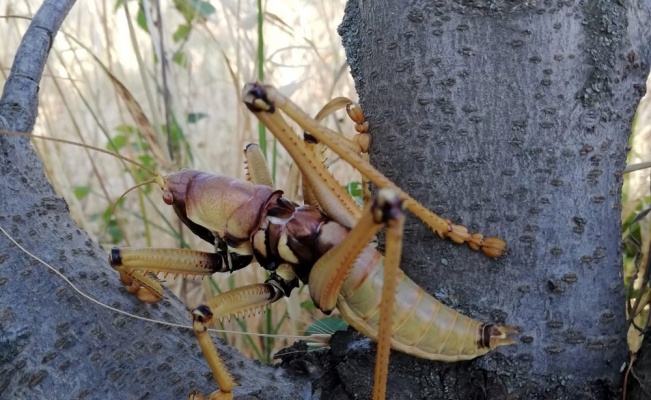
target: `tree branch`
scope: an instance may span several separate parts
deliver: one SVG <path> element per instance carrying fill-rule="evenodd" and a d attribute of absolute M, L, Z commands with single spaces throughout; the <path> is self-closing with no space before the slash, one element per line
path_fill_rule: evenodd
<path fill-rule="evenodd" d="M 136 320 L 91 302 L 0 233 L 0 398 L 101 399 L 183 398 L 196 388 L 207 394 L 217 388 L 197 345 L 191 329 L 175 328 Z M 107 265 L 107 254 L 71 221 L 66 202 L 57 196 L 44 175 L 40 161 L 27 141 L 23 138 L 0 135 L 0 226 L 21 245 L 63 274 L 74 285 L 100 302 L 130 313 L 158 320 L 190 325 L 191 321 L 188 311 L 173 295 L 153 307 L 142 304 L 124 291 L 116 273 Z M 22 41 L 0 102 L 0 129 L 29 132 L 33 129 L 38 105 L 38 92 L 42 71 L 54 38 L 73 1 L 46 0 L 34 18 Z M 235 392 L 238 399 L 296 399 L 297 393 L 310 395 L 310 386 L 302 378 L 290 377 L 281 370 L 253 362 L 222 344 L 220 348 L 240 385 Z"/>
<path fill-rule="evenodd" d="M 37 114 L 39 82 L 54 39 L 63 21 L 74 4 L 75 0 L 52 1 L 46 0 L 34 17 L 17 51 L 11 70 L 10 75 L 5 84 L 0 102 L 0 129 L 24 132 L 29 132 L 33 129 Z"/>

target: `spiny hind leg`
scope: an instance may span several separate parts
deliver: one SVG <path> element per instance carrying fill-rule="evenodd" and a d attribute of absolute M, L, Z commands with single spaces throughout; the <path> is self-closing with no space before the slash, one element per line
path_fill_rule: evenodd
<path fill-rule="evenodd" d="M 328 116 L 341 109 L 346 109 L 347 115 L 355 124 L 354 128 L 357 134 L 351 141 L 344 136 L 338 135 L 352 150 L 361 154 L 368 153 L 370 146 L 369 124 L 362 110 L 357 104 L 347 97 L 338 97 L 331 100 L 323 106 L 314 118 L 315 122 L 320 123 Z M 303 136 L 307 136 L 306 141 L 309 141 L 310 131 L 305 131 Z M 319 142 L 315 138 L 313 141 Z"/>
<path fill-rule="evenodd" d="M 356 224 L 348 231 L 338 224 L 330 223 L 323 226 L 319 234 L 320 240 L 324 243 L 338 243 L 318 259 L 313 266 L 310 272 L 308 284 L 310 295 L 316 307 L 326 313 L 330 313 L 336 306 L 341 288 L 356 261 L 364 251 L 375 250 L 368 246 L 383 226 L 383 221 L 378 217 L 382 212 L 374 202 L 371 206 L 365 209 Z"/>
<path fill-rule="evenodd" d="M 360 154 L 364 161 L 370 163 L 369 152 L 372 141 L 369 131 L 369 122 L 367 121 L 362 109 L 356 104 L 356 103 L 352 102 L 346 105 L 346 110 L 349 118 L 355 122 L 355 129 L 357 133 L 353 140 L 360 147 Z M 361 182 L 362 196 L 362 201 L 365 208 L 369 206 L 372 198 L 372 195 L 368 179 L 362 174 Z"/>
<path fill-rule="evenodd" d="M 393 321 L 393 314 L 402 248 L 402 242 L 405 216 L 403 205 L 397 194 L 389 189 L 383 189 L 378 192 L 377 202 L 378 216 L 386 224 L 386 232 L 384 268 L 384 275 L 380 307 L 380 314 L 377 343 L 377 354 L 374 375 L 373 400 L 384 400 L 386 396 L 386 390 Z"/>
<path fill-rule="evenodd" d="M 506 250 L 506 243 L 502 239 L 495 237 L 484 238 L 480 233 L 471 234 L 464 226 L 453 224 L 449 221 L 435 214 L 399 188 L 370 164 L 339 135 L 308 116 L 301 109 L 271 86 L 258 84 L 249 84 L 244 87 L 243 96 L 244 102 L 260 121 L 264 123 L 283 145 L 296 148 L 295 152 L 309 154 L 303 145 L 297 145 L 294 133 L 277 111 L 279 109 L 317 140 L 325 145 L 359 171 L 377 187 L 394 189 L 404 201 L 406 208 L 422 220 L 442 238 L 448 238 L 456 243 L 467 243 L 473 250 L 481 250 L 490 257 L 500 257 Z M 346 226 L 352 227 L 359 215 L 337 191 L 337 184 L 321 164 L 317 166 L 310 156 L 296 157 L 291 155 L 309 181 L 310 186 L 322 207 L 332 218 Z M 337 202 L 343 206 L 337 207 Z M 328 190 L 321 190 L 326 186 Z M 342 207 L 347 212 L 342 212 Z"/>
<path fill-rule="evenodd" d="M 368 244 L 383 226 L 387 226 L 386 239 L 386 255 L 384 261 L 384 280 L 380 305 L 380 320 L 377 340 L 378 348 L 374 382 L 373 400 L 380 400 L 385 398 L 389 356 L 391 344 L 393 313 L 397 280 L 400 275 L 399 268 L 404 220 L 403 202 L 392 189 L 382 189 L 369 207 L 365 209 L 359 221 L 350 231 L 344 239 L 318 259 L 310 273 L 308 285 L 312 299 L 317 307 L 327 313 L 333 310 L 338 301 L 341 288 L 351 269 L 358 259 L 364 259 L 363 252 L 374 251 Z M 322 235 L 330 233 L 324 227 Z"/>
<path fill-rule="evenodd" d="M 268 101 L 265 90 L 266 86 L 252 84 L 244 87 L 243 100 L 249 109 L 273 134 L 289 154 L 300 169 L 303 179 L 307 182 L 319 205 L 330 218 L 347 227 L 351 227 L 355 225 L 361 214 L 360 208 L 339 184 L 325 167 L 320 158 L 316 158 L 313 152 L 306 145 L 293 131 L 282 116 L 277 112 L 274 104 Z"/>
<path fill-rule="evenodd" d="M 244 152 L 246 163 L 246 167 L 247 179 L 254 184 L 265 185 L 274 188 L 275 186 L 264 155 L 258 144 L 250 143 L 245 147 Z"/>
<path fill-rule="evenodd" d="M 215 296 L 192 311 L 194 332 L 200 347 L 212 372 L 219 389 L 210 394 L 209 400 L 229 400 L 233 399 L 232 390 L 238 385 L 228 370 L 208 332 L 208 328 L 214 319 L 220 319 L 231 316 L 244 315 L 261 310 L 282 298 L 289 295 L 292 289 L 298 286 L 298 281 L 291 267 L 287 265 L 281 265 L 264 284 L 254 284 L 234 289 Z M 190 394 L 190 399 L 205 399 L 200 392 L 196 391 Z"/>
<path fill-rule="evenodd" d="M 371 140 L 369 132 L 369 124 L 362 110 L 357 104 L 347 97 L 338 97 L 329 101 L 316 115 L 314 119 L 317 123 L 321 123 L 328 116 L 341 109 L 345 109 L 349 118 L 355 123 L 354 128 L 357 133 L 352 140 L 340 135 L 340 139 L 351 149 L 359 154 L 364 160 L 369 161 L 369 157 L 368 153 L 371 144 Z M 303 135 L 305 144 L 313 154 L 315 158 L 319 159 L 324 162 L 318 140 L 308 132 L 306 130 Z M 362 197 L 363 207 L 369 206 L 372 197 L 368 180 L 363 174 L 361 178 Z M 304 196 L 307 200 L 307 204 L 319 206 L 318 201 L 312 194 L 306 180 L 303 180 L 303 190 Z"/>

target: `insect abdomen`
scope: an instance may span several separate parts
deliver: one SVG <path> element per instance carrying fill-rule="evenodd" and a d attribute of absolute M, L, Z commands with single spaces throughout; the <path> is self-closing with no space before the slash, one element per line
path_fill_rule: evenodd
<path fill-rule="evenodd" d="M 392 348 L 422 358 L 445 361 L 467 360 L 485 354 L 496 346 L 509 344 L 500 342 L 502 333 L 499 327 L 472 319 L 446 306 L 427 293 L 400 271 L 395 303 L 392 330 Z M 369 245 L 360 256 L 343 285 L 337 303 L 337 307 L 347 322 L 360 332 L 373 339 L 377 338 L 381 293 L 383 281 L 383 256 Z"/>

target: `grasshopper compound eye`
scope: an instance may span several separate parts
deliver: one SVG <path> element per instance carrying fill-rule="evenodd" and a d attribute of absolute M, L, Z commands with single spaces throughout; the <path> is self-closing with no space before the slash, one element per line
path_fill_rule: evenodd
<path fill-rule="evenodd" d="M 168 205 L 173 205 L 174 201 L 174 197 L 171 191 L 169 190 L 165 190 L 163 194 L 163 201 Z"/>

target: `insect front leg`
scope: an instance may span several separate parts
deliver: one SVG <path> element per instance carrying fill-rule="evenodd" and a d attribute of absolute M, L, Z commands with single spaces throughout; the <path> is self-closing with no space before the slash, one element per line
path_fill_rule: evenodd
<path fill-rule="evenodd" d="M 229 400 L 233 398 L 232 391 L 237 384 L 225 365 L 219 354 L 215 345 L 207 330 L 213 319 L 220 319 L 234 315 L 258 312 L 285 296 L 289 296 L 292 289 L 298 286 L 298 281 L 291 267 L 282 264 L 270 277 L 265 283 L 250 285 L 234 289 L 216 296 L 209 300 L 192 311 L 193 325 L 196 338 L 209 365 L 219 389 L 209 395 L 209 400 Z M 203 395 L 195 391 L 189 398 L 196 400 L 204 399 Z"/>
<path fill-rule="evenodd" d="M 290 153 L 301 169 L 302 173 L 309 181 L 311 187 L 319 184 L 319 178 L 323 178 L 330 189 L 324 193 L 328 196 L 336 190 L 322 171 L 309 160 L 302 159 L 299 153 L 305 150 L 297 150 L 293 153 L 288 146 L 298 146 L 292 136 L 296 137 L 277 110 L 281 110 L 304 130 L 308 132 L 320 142 L 324 144 L 361 173 L 379 188 L 391 188 L 404 200 L 406 208 L 424 222 L 442 238 L 447 238 L 456 243 L 466 243 L 474 250 L 481 250 L 490 257 L 498 257 L 506 252 L 506 243 L 502 239 L 495 237 L 485 237 L 480 233 L 469 233 L 467 228 L 440 217 L 428 209 L 401 189 L 361 157 L 356 151 L 352 150 L 340 136 L 308 116 L 301 109 L 271 86 L 258 84 L 247 84 L 244 89 L 242 97 L 245 103 L 261 122 L 263 122 Z M 348 215 L 342 215 L 341 210 L 320 200 L 320 204 L 332 218 L 349 227 L 355 223 L 345 219 L 351 215 L 358 215 L 353 211 Z M 321 192 L 314 193 L 320 199 Z"/>
<path fill-rule="evenodd" d="M 247 106 L 254 114 L 274 135 L 287 151 L 301 171 L 302 178 L 308 182 L 311 191 L 318 201 L 318 203 L 328 216 L 344 226 L 353 227 L 361 214 L 359 207 L 324 166 L 320 158 L 315 158 L 314 154 L 292 130 L 285 120 L 277 114 L 275 106 L 268 101 L 263 86 L 253 84 L 245 86 L 243 94 L 243 100 Z"/>
<path fill-rule="evenodd" d="M 377 202 L 371 206 L 376 208 L 376 218 L 386 224 L 386 244 L 384 266 L 384 276 L 380 307 L 380 317 L 377 341 L 378 345 L 374 375 L 373 400 L 384 400 L 386 396 L 386 390 L 391 340 L 393 329 L 393 319 L 396 290 L 400 274 L 400 263 L 402 248 L 402 240 L 405 217 L 403 203 L 393 191 L 384 189 L 379 192 Z"/>
<path fill-rule="evenodd" d="M 109 262 L 120 274 L 122 282 L 126 285 L 129 292 L 136 293 L 141 301 L 152 303 L 159 301 L 163 296 L 163 289 L 158 280 L 150 274 L 193 276 L 206 276 L 218 272 L 231 272 L 245 267 L 250 264 L 252 257 L 229 253 L 223 249 L 215 253 L 186 249 L 129 248 L 121 248 L 116 247 L 111 250 Z"/>
<path fill-rule="evenodd" d="M 349 118 L 355 123 L 354 128 L 357 133 L 351 141 L 344 136 L 339 136 L 339 139 L 355 152 L 359 154 L 366 162 L 370 162 L 368 153 L 371 145 L 371 137 L 369 133 L 369 124 L 361 108 L 349 98 L 345 97 L 337 97 L 328 102 L 315 116 L 314 120 L 320 124 L 326 117 L 341 109 L 345 109 Z M 319 140 L 307 131 L 303 133 L 305 145 L 313 152 L 316 159 L 323 159 L 323 152 L 319 145 Z M 364 207 L 369 206 L 372 196 L 368 180 L 363 174 L 361 177 L 362 199 Z M 303 182 L 303 189 L 304 197 L 307 193 L 311 195 L 311 190 L 305 179 Z M 318 198 L 306 203 L 318 206 Z"/>

